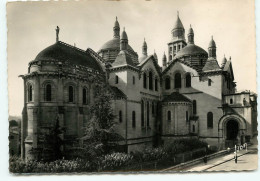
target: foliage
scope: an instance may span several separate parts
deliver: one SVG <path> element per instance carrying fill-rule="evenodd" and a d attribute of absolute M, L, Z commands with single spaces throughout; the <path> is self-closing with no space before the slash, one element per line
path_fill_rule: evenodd
<path fill-rule="evenodd" d="M 90 107 L 90 111 L 92 116 L 88 122 L 85 128 L 85 132 L 83 137 L 81 138 L 84 142 L 84 148 L 91 152 L 96 152 L 97 148 L 103 151 L 103 155 L 109 153 L 109 148 L 118 141 L 124 139 L 120 135 L 115 132 L 114 128 L 116 124 L 115 120 L 115 115 L 113 114 L 113 110 L 111 106 L 111 102 L 113 95 L 110 90 L 109 86 L 101 80 L 97 79 L 95 81 L 95 85 L 94 99 L 93 103 Z"/>
<path fill-rule="evenodd" d="M 168 155 L 164 148 L 160 148 L 162 147 L 158 148 L 146 148 L 144 151 L 140 152 L 140 151 L 133 153 L 134 159 L 138 162 L 146 162 L 153 161 L 157 160 L 157 161 L 165 159 L 167 156 Z"/>
<path fill-rule="evenodd" d="M 103 171 L 109 171 L 120 168 L 121 167 L 126 166 L 132 163 L 133 163 L 133 156 L 125 153 L 114 153 L 106 155 L 103 157 L 99 158 L 100 160 L 100 164 L 99 169 Z"/>

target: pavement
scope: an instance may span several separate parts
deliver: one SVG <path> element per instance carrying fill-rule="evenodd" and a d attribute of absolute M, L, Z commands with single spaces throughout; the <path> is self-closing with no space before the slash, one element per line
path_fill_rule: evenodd
<path fill-rule="evenodd" d="M 258 147 L 257 143 L 248 147 L 248 148 L 249 149 L 240 151 L 236 154 L 238 155 L 238 159 L 237 163 L 235 163 L 234 156 L 234 152 L 231 152 L 230 154 L 220 157 L 209 160 L 206 164 L 204 163 L 200 163 L 189 167 L 183 168 L 178 171 L 190 172 L 194 172 L 211 171 L 209 172 L 218 171 L 241 171 L 256 170 L 258 167 Z"/>

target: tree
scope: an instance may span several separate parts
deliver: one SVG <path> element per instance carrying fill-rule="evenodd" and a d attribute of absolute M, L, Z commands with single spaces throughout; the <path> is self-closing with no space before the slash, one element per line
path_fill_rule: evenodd
<path fill-rule="evenodd" d="M 113 114 L 113 110 L 111 106 L 111 101 L 113 97 L 111 90 L 108 85 L 101 80 L 95 81 L 94 102 L 91 106 L 90 111 L 92 116 L 86 126 L 84 135 L 81 139 L 85 142 L 84 146 L 93 154 L 98 154 L 102 153 L 105 154 L 109 152 L 112 146 L 116 146 L 118 141 L 123 140 L 122 136 L 121 136 L 115 132 L 114 128 L 116 124 L 114 120 L 116 116 Z"/>

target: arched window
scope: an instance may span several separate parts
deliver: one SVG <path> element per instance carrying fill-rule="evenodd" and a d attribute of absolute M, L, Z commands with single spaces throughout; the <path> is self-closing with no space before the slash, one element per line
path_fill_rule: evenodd
<path fill-rule="evenodd" d="M 196 100 L 193 100 L 193 114 L 197 114 L 197 105 Z"/>
<path fill-rule="evenodd" d="M 144 102 L 142 99 L 141 104 L 141 127 L 144 127 Z"/>
<path fill-rule="evenodd" d="M 32 102 L 32 99 L 33 95 L 32 97 L 33 91 L 33 89 L 31 84 L 29 84 L 28 87 L 28 102 Z"/>
<path fill-rule="evenodd" d="M 52 88 L 50 84 L 48 84 L 46 85 L 45 96 L 45 101 L 51 101 L 52 99 Z"/>
<path fill-rule="evenodd" d="M 165 88 L 166 90 L 170 89 L 171 86 L 170 79 L 168 76 L 165 80 Z"/>
<path fill-rule="evenodd" d="M 135 111 L 132 111 L 132 127 L 135 128 L 136 126 L 136 118 Z"/>
<path fill-rule="evenodd" d="M 119 121 L 121 124 L 122 120 L 122 111 L 120 109 L 119 114 Z"/>
<path fill-rule="evenodd" d="M 145 88 L 146 90 L 147 86 L 147 76 L 145 72 L 143 75 L 143 88 Z"/>
<path fill-rule="evenodd" d="M 150 118 L 150 115 L 149 110 L 150 112 L 149 107 L 149 102 L 147 102 L 147 126 L 148 128 L 150 124 L 149 123 L 150 119 L 149 121 Z"/>
<path fill-rule="evenodd" d="M 74 100 L 74 90 L 73 86 L 69 86 L 69 102 L 73 102 Z"/>
<path fill-rule="evenodd" d="M 133 75 L 133 85 L 135 85 L 135 77 Z"/>
<path fill-rule="evenodd" d="M 119 80 L 118 76 L 116 74 L 115 79 L 115 84 L 118 84 Z"/>
<path fill-rule="evenodd" d="M 208 79 L 208 86 L 211 86 L 212 80 L 210 79 Z"/>
<path fill-rule="evenodd" d="M 186 74 L 186 79 L 185 77 L 186 81 L 186 87 L 191 87 L 191 76 L 188 72 L 188 74 Z"/>
<path fill-rule="evenodd" d="M 153 75 L 151 71 L 149 73 L 149 89 L 152 90 L 153 90 Z"/>
<path fill-rule="evenodd" d="M 87 104 L 88 102 L 87 98 L 88 100 L 88 90 L 85 88 L 83 88 L 82 97 L 83 100 L 83 104 Z"/>
<path fill-rule="evenodd" d="M 172 55 L 170 55 L 169 58 L 169 60 L 172 60 Z"/>
<path fill-rule="evenodd" d="M 171 111 L 168 111 L 167 114 L 167 120 L 170 121 L 171 121 Z"/>
<path fill-rule="evenodd" d="M 158 81 L 156 77 L 155 82 L 155 91 L 158 91 Z"/>
<path fill-rule="evenodd" d="M 207 115 L 207 127 L 209 128 L 213 128 L 213 113 L 212 112 L 208 112 Z"/>
<path fill-rule="evenodd" d="M 230 104 L 233 104 L 233 99 L 230 99 Z"/>
<path fill-rule="evenodd" d="M 189 115 L 187 110 L 186 112 L 186 122 L 190 121 L 189 120 Z"/>
<path fill-rule="evenodd" d="M 181 88 L 181 74 L 180 73 L 176 73 L 175 76 L 175 81 L 174 79 L 175 84 L 175 88 Z"/>

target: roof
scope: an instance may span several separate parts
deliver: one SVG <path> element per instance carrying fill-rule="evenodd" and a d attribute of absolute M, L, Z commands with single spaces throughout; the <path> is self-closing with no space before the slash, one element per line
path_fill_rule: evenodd
<path fill-rule="evenodd" d="M 188 31 L 188 34 L 194 34 L 194 32 L 191 26 Z"/>
<path fill-rule="evenodd" d="M 190 56 L 196 55 L 200 55 L 202 54 L 208 56 L 208 54 L 205 50 L 198 46 L 194 44 L 189 44 L 183 48 L 178 52 L 177 53 L 175 56 L 175 58 L 180 58 L 187 55 Z"/>
<path fill-rule="evenodd" d="M 145 55 L 142 55 L 139 59 L 140 64 L 141 63 L 145 61 L 149 56 Z"/>
<path fill-rule="evenodd" d="M 210 42 L 208 47 L 216 47 L 216 44 L 214 40 L 213 41 L 213 36 Z"/>
<path fill-rule="evenodd" d="M 178 15 L 175 23 L 173 29 L 184 29 L 183 25 L 179 17 L 179 15 Z"/>
<path fill-rule="evenodd" d="M 163 102 L 190 102 L 191 104 L 191 100 L 187 98 L 187 97 L 182 94 L 181 94 L 178 92 L 173 92 L 173 93 L 163 99 Z"/>
<path fill-rule="evenodd" d="M 86 51 L 80 49 L 76 47 L 72 46 L 60 41 L 59 41 L 54 44 L 48 47 L 43 50 L 36 56 L 35 60 L 42 60 L 40 61 L 48 60 L 62 61 L 61 62 L 69 61 L 69 63 L 83 66 L 87 67 L 100 71 L 102 71 L 102 68 L 97 60 Z"/>
<path fill-rule="evenodd" d="M 124 29 L 121 35 L 121 39 L 129 40 L 128 39 L 128 37 L 125 31 Z"/>
<path fill-rule="evenodd" d="M 112 66 L 117 66 L 128 65 L 135 66 L 135 65 L 132 59 L 130 54 L 125 51 L 121 50 L 117 56 L 115 60 L 112 64 Z"/>
<path fill-rule="evenodd" d="M 120 50 L 120 38 L 116 37 L 108 41 L 101 47 L 99 51 L 104 50 L 110 49 L 111 50 L 116 50 L 114 49 L 119 50 Z M 130 50 L 134 52 L 134 51 L 130 45 L 128 43 L 127 48 L 127 50 Z"/>
<path fill-rule="evenodd" d="M 126 96 L 119 88 L 112 86 L 110 86 L 112 93 L 115 97 L 116 98 L 126 98 Z"/>
<path fill-rule="evenodd" d="M 224 68 L 227 61 L 226 57 L 224 55 L 224 57 L 221 64 L 221 68 Z"/>
<path fill-rule="evenodd" d="M 221 70 L 216 59 L 212 57 L 209 57 L 211 58 L 207 58 L 209 59 L 207 60 L 205 65 L 202 70 L 202 71 L 206 72 L 204 71 L 217 71 Z"/>

